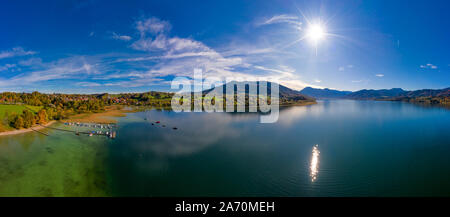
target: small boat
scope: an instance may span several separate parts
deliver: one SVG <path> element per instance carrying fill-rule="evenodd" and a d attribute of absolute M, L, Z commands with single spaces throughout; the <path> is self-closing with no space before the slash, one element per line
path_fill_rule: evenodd
<path fill-rule="evenodd" d="M 151 123 L 151 125 L 154 125 L 154 123 Z"/>
<path fill-rule="evenodd" d="M 175 130 L 179 129 L 176 127 L 171 128 L 174 130 Z"/>
<path fill-rule="evenodd" d="M 157 124 L 161 123 L 159 122 L 161 121 L 156 121 Z"/>
<path fill-rule="evenodd" d="M 166 125 L 162 125 L 162 127 L 166 127 Z"/>

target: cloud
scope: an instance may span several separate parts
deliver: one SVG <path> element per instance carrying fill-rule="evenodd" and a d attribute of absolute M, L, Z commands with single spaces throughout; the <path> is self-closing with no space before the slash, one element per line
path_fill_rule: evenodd
<path fill-rule="evenodd" d="M 377 74 L 374 76 L 380 77 L 384 77 L 384 74 Z"/>
<path fill-rule="evenodd" d="M 273 24 L 286 23 L 293 24 L 299 29 L 301 29 L 302 23 L 303 22 L 300 22 L 298 17 L 294 15 L 283 14 L 279 15 L 276 15 L 268 19 L 267 19 L 257 25 L 268 25 Z"/>
<path fill-rule="evenodd" d="M 88 87 L 97 87 L 102 85 L 100 83 L 90 82 L 77 82 L 76 84 L 77 86 Z"/>
<path fill-rule="evenodd" d="M 438 67 L 437 66 L 430 63 L 429 63 L 425 65 L 420 65 L 420 68 L 427 69 L 437 69 Z"/>
<path fill-rule="evenodd" d="M 24 66 L 37 66 L 42 64 L 42 59 L 40 58 L 30 58 L 26 60 L 22 60 L 18 62 L 19 65 Z"/>
<path fill-rule="evenodd" d="M 39 68 L 23 73 L 16 75 L 12 77 L 7 80 L 3 80 L 1 84 L 6 86 L 27 85 L 40 82 L 63 79 L 82 79 L 84 75 L 90 75 L 99 73 L 96 68 L 96 64 L 92 64 L 88 63 L 87 58 L 80 56 L 76 56 L 47 63 L 43 63 Z"/>
<path fill-rule="evenodd" d="M 118 40 L 126 41 L 130 41 L 132 38 L 132 37 L 125 35 L 118 35 L 117 33 L 113 32 L 112 34 L 112 38 Z"/>
<path fill-rule="evenodd" d="M 34 51 L 27 51 L 25 50 L 21 47 L 17 47 L 13 48 L 11 50 L 3 51 L 0 52 L 0 59 L 6 58 L 10 58 L 18 56 L 24 56 L 36 54 L 36 52 Z"/>
<path fill-rule="evenodd" d="M 319 83 L 321 83 L 321 80 L 317 79 L 315 79 L 314 82 Z"/>
<path fill-rule="evenodd" d="M 17 67 L 16 66 L 16 64 L 5 64 L 4 66 L 0 66 L 0 71 L 5 71 L 11 68 Z"/>
<path fill-rule="evenodd" d="M 354 68 L 354 66 L 350 64 L 346 66 L 340 66 L 338 69 L 338 71 L 345 71 L 346 69 L 350 69 Z"/>
<path fill-rule="evenodd" d="M 363 83 L 367 84 L 371 81 L 368 79 L 364 79 L 360 80 L 353 80 L 350 82 L 354 83 L 358 83 L 365 82 Z"/>
<path fill-rule="evenodd" d="M 133 73 L 134 77 L 139 76 L 139 79 L 133 80 L 133 84 L 122 81 L 108 84 L 106 85 L 128 86 L 146 85 L 140 80 L 150 79 L 149 81 L 154 82 L 158 78 L 170 76 L 181 76 L 192 77 L 195 68 L 202 68 L 204 77 L 212 76 L 221 78 L 230 77 L 236 77 L 245 78 L 245 80 L 266 80 L 275 79 L 289 87 L 297 89 L 301 89 L 307 86 L 317 86 L 306 83 L 300 80 L 298 76 L 294 74 L 295 70 L 285 65 L 281 65 L 277 68 L 269 67 L 257 64 L 253 64 L 249 56 L 256 56 L 256 62 L 260 62 L 263 59 L 261 55 L 280 53 L 272 48 L 245 48 L 244 50 L 242 45 L 224 48 L 225 52 L 219 52 L 201 42 L 191 38 L 182 38 L 170 35 L 170 30 L 172 27 L 169 22 L 161 20 L 157 18 L 147 18 L 137 22 L 136 29 L 140 34 L 140 38 L 132 43 L 130 47 L 136 50 L 150 52 L 146 56 L 126 58 L 119 58 L 117 62 L 126 62 L 135 64 L 141 62 L 140 66 L 144 67 L 148 67 L 148 71 L 137 73 Z M 298 19 L 293 17 L 283 16 L 278 16 L 267 20 L 266 24 L 282 22 Z M 119 75 L 114 76 L 131 76 L 126 74 Z"/>
<path fill-rule="evenodd" d="M 127 81 L 121 81 L 115 82 L 105 83 L 105 86 L 116 86 L 128 88 L 138 87 L 155 85 L 159 84 L 163 84 L 170 85 L 170 82 L 164 81 L 163 79 L 159 78 L 141 78 L 143 79 L 139 79 Z"/>
<path fill-rule="evenodd" d="M 157 34 L 164 33 L 170 30 L 171 29 L 171 25 L 168 21 L 160 20 L 161 19 L 154 17 L 153 17 L 145 19 L 139 20 L 136 22 L 136 29 L 140 32 L 141 36 L 141 37 L 147 34 L 148 33 L 153 34 Z"/>
<path fill-rule="evenodd" d="M 189 52 L 193 53 L 204 52 L 208 52 L 212 50 L 200 42 L 196 41 L 192 39 L 175 37 L 171 37 L 166 34 L 166 32 L 158 31 L 154 31 L 158 33 L 156 36 L 152 36 L 148 37 L 146 34 L 141 34 L 141 38 L 133 43 L 131 46 L 132 49 L 143 51 L 158 51 L 167 52 L 170 54 L 184 53 Z M 157 29 L 162 28 L 161 26 Z"/>

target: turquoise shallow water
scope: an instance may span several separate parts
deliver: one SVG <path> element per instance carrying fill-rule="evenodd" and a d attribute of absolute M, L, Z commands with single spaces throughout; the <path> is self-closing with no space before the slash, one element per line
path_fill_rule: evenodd
<path fill-rule="evenodd" d="M 0 138 L 0 195 L 100 196 L 104 195 L 117 196 L 450 196 L 450 110 L 436 107 L 425 107 L 407 103 L 391 102 L 334 100 L 336 101 L 319 101 L 318 105 L 286 107 L 281 110 L 279 121 L 273 124 L 260 124 L 258 114 L 246 113 L 180 113 L 153 110 L 147 112 L 131 113 L 126 117 L 119 119 L 117 139 L 112 140 L 101 137 L 76 136 L 62 132 L 49 131 L 49 137 L 34 133 Z M 162 123 L 152 125 L 155 120 Z"/>
<path fill-rule="evenodd" d="M 108 188 L 105 159 L 106 159 L 108 139 L 99 137 L 76 136 L 75 134 L 52 130 L 45 129 L 40 131 L 50 134 L 47 136 L 34 132 L 23 134 L 0 137 L 0 196 L 106 196 L 111 194 Z M 55 124 L 54 127 L 65 128 L 62 124 Z"/>

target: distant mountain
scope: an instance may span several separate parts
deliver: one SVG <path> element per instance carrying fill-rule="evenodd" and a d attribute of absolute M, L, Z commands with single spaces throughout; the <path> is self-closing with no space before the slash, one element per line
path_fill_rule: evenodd
<path fill-rule="evenodd" d="M 450 88 L 446 88 L 446 89 L 435 90 L 431 89 L 427 89 L 412 91 L 408 91 L 400 96 L 394 97 L 385 100 L 397 101 L 401 101 L 417 103 L 426 104 L 437 104 L 446 106 L 450 106 Z"/>
<path fill-rule="evenodd" d="M 405 96 L 408 97 L 449 97 L 450 95 L 450 88 L 445 88 L 447 89 L 442 89 L 438 90 L 434 89 L 426 89 L 413 91 L 409 91 Z"/>
<path fill-rule="evenodd" d="M 354 92 L 346 96 L 345 98 L 356 99 L 387 99 L 408 98 L 431 97 L 450 97 L 450 88 L 442 89 L 426 89 L 411 91 L 406 91 L 400 88 L 394 88 L 392 89 L 370 90 L 362 90 Z"/>
<path fill-rule="evenodd" d="M 375 90 L 369 90 L 365 89 L 353 92 L 349 91 L 343 91 L 327 89 L 320 89 L 307 87 L 300 91 L 302 94 L 320 99 L 344 99 L 367 100 L 377 100 L 400 101 L 411 102 L 429 104 L 433 104 L 450 105 L 450 88 L 442 89 L 426 89 L 411 91 L 406 91 L 400 88 L 385 89 Z"/>
<path fill-rule="evenodd" d="M 408 93 L 408 91 L 406 91 L 400 88 L 394 88 L 390 89 L 370 90 L 365 89 L 354 92 L 351 93 L 345 96 L 345 98 L 352 99 L 385 99 L 402 96 Z"/>
<path fill-rule="evenodd" d="M 303 95 L 300 91 L 298 91 L 294 90 L 282 85 L 279 85 L 279 95 L 281 103 L 288 104 L 301 101 L 314 102 L 315 102 L 315 99 L 311 97 Z M 249 84 L 252 84 L 252 82 L 231 82 L 227 84 L 229 85 L 233 85 L 235 91 L 237 90 L 237 86 L 240 85 L 245 85 L 245 93 L 248 94 L 249 92 Z M 202 94 L 206 94 L 214 90 L 217 91 L 223 91 L 223 94 L 226 94 L 226 84 L 224 87 L 223 85 L 212 89 L 204 90 Z M 267 88 L 267 94 L 270 95 L 271 93 L 271 89 L 272 83 L 268 81 Z M 257 94 L 259 94 L 259 82 L 255 82 L 256 84 L 257 90 Z"/>
<path fill-rule="evenodd" d="M 349 94 L 353 93 L 350 91 L 343 91 L 328 89 L 329 88 L 321 89 L 309 87 L 307 87 L 300 91 L 301 95 L 302 94 L 312 97 L 320 99 L 328 99 L 343 98 Z"/>
<path fill-rule="evenodd" d="M 379 100 L 398 101 L 415 102 L 429 104 L 435 104 L 450 105 L 450 88 L 442 89 L 427 89 L 411 91 L 407 91 L 400 88 L 384 89 L 375 90 L 371 89 L 365 89 L 353 92 L 351 91 L 343 91 L 328 89 L 329 88 L 322 89 L 307 87 L 300 91 L 297 91 L 279 84 L 279 88 L 280 104 L 297 104 L 305 102 L 315 102 L 314 98 L 323 99 L 343 99 L 366 100 Z M 237 89 L 237 85 L 244 83 L 242 82 L 232 82 L 235 91 Z M 225 94 L 227 89 L 219 87 L 215 90 L 221 91 Z M 268 81 L 268 94 L 271 94 L 271 83 Z M 248 82 L 245 82 L 245 93 L 248 94 Z M 203 95 L 209 93 L 212 89 L 203 91 Z M 258 81 L 255 85 L 259 86 Z"/>
<path fill-rule="evenodd" d="M 395 88 L 391 89 L 371 90 L 362 90 L 354 92 L 344 97 L 348 99 L 367 100 L 377 100 L 400 101 L 427 104 L 431 104 L 450 105 L 450 88 L 442 89 L 426 89 L 411 91 L 406 91 L 400 88 Z"/>

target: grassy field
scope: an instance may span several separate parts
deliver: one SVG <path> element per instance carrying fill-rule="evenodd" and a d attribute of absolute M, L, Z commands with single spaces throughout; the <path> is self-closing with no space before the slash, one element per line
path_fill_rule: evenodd
<path fill-rule="evenodd" d="M 37 106 L 21 105 L 8 105 L 0 104 L 0 120 L 2 120 L 5 118 L 5 115 L 7 112 L 11 114 L 12 113 L 20 114 L 26 109 L 33 110 L 31 111 L 37 112 L 42 108 L 41 106 Z M 0 132 L 11 130 L 11 127 L 7 126 L 6 126 L 0 121 Z"/>
<path fill-rule="evenodd" d="M 4 105 L 0 104 L 0 118 L 3 118 L 6 112 L 13 113 L 11 112 L 15 112 L 16 114 L 20 114 L 24 111 L 22 110 L 28 109 L 34 111 L 35 113 L 39 111 L 42 107 L 40 106 L 19 105 Z"/>

